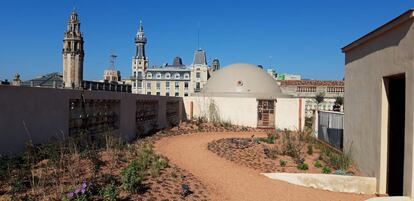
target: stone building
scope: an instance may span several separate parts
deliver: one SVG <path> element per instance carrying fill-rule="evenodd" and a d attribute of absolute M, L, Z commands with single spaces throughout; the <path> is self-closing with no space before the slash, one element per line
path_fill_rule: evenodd
<path fill-rule="evenodd" d="M 29 80 L 23 81 L 20 86 L 36 87 L 55 88 L 62 88 L 63 86 L 63 77 L 61 73 L 55 72 L 54 73 L 50 73 L 48 74 L 39 76 Z"/>
<path fill-rule="evenodd" d="M 344 81 L 336 80 L 331 81 L 321 80 L 284 80 L 282 81 L 278 81 L 278 85 L 279 84 L 283 93 L 290 95 L 294 97 L 298 97 L 302 98 L 305 102 L 305 109 L 307 117 L 310 117 L 315 109 L 319 108 L 321 110 L 332 111 L 337 97 L 344 97 Z M 321 93 L 324 95 L 324 101 L 318 105 L 315 97 Z M 341 107 L 341 111 L 343 111 L 343 107 Z"/>
<path fill-rule="evenodd" d="M 171 65 L 167 64 L 166 65 L 149 68 L 149 61 L 145 51 L 145 46 L 147 41 L 142 24 L 141 22 L 135 39 L 136 49 L 136 53 L 132 60 L 132 76 L 130 80 L 128 80 L 132 85 L 132 89 L 133 93 L 152 95 L 171 96 L 181 96 L 179 97 L 189 96 L 190 94 L 200 92 L 206 83 L 210 75 L 210 71 L 218 70 L 221 67 L 218 59 L 214 59 L 212 68 L 208 67 L 205 51 L 201 49 L 195 50 L 194 57 L 192 64 L 188 65 L 184 65 L 180 57 L 176 57 Z"/>
<path fill-rule="evenodd" d="M 365 175 L 377 178 L 377 193 L 393 196 L 405 196 L 406 198 L 398 197 L 393 200 L 414 200 L 414 145 L 414 110 L 413 106 L 414 96 L 414 8 L 406 12 L 346 46 L 342 50 L 345 54 L 345 104 L 346 110 L 344 122 L 344 150 L 352 153 L 353 160 Z"/>
<path fill-rule="evenodd" d="M 80 30 L 80 20 L 78 19 L 78 15 L 75 10 L 73 10 L 68 20 L 67 29 L 64 34 L 63 47 L 62 51 L 63 63 L 63 80 L 65 88 L 81 88 L 83 79 L 83 68 L 84 54 L 83 43 L 84 45 L 83 35 Z"/>
<path fill-rule="evenodd" d="M 206 118 L 211 121 L 228 122 L 237 125 L 264 128 L 295 129 L 302 129 L 304 125 L 304 104 L 300 98 L 296 98 L 283 94 L 276 82 L 266 71 L 256 65 L 239 63 L 227 66 L 215 72 L 201 92 L 189 97 L 184 97 L 185 108 L 189 119 L 196 118 Z"/>

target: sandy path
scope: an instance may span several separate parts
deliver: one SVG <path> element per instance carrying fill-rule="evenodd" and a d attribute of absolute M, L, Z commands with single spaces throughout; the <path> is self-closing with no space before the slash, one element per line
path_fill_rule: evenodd
<path fill-rule="evenodd" d="M 281 181 L 273 180 L 264 177 L 254 170 L 244 167 L 221 158 L 208 150 L 207 147 L 208 142 L 219 139 L 231 137 L 250 137 L 252 133 L 241 134 L 241 133 L 222 133 L 218 134 L 198 134 L 184 135 L 164 138 L 156 142 L 155 147 L 156 151 L 169 158 L 172 163 L 190 172 L 208 186 L 214 200 L 254 201 L 343 201 L 364 200 L 370 197 L 366 195 L 360 195 L 345 193 L 337 193 L 298 186 Z M 256 134 L 256 136 L 261 135 L 265 134 Z"/>

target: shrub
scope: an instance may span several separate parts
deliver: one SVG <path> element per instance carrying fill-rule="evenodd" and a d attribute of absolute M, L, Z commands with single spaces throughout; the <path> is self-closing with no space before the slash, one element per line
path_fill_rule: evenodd
<path fill-rule="evenodd" d="M 325 167 L 322 168 L 322 173 L 326 174 L 330 174 L 332 171 L 330 168 L 325 166 Z"/>
<path fill-rule="evenodd" d="M 319 160 L 316 160 L 314 164 L 314 167 L 319 168 L 323 167 L 322 166 L 322 165 Z"/>
<path fill-rule="evenodd" d="M 277 146 L 272 146 L 274 147 L 264 148 L 264 153 L 268 158 L 272 159 L 276 159 L 278 154 L 279 154 L 279 150 Z"/>
<path fill-rule="evenodd" d="M 141 186 L 144 176 L 142 172 L 141 173 L 139 165 L 137 161 L 138 160 L 135 160 L 131 162 L 126 168 L 122 169 L 121 173 L 122 177 L 122 184 L 123 188 L 129 192 L 134 193 L 138 192 L 138 191 Z"/>
<path fill-rule="evenodd" d="M 308 164 L 304 163 L 300 163 L 297 165 L 297 169 L 302 170 L 308 170 Z"/>
<path fill-rule="evenodd" d="M 281 167 L 285 167 L 287 162 L 283 160 L 279 160 L 279 163 Z"/>
<path fill-rule="evenodd" d="M 150 169 L 150 172 L 151 176 L 156 177 L 158 177 L 160 173 L 160 169 L 161 170 L 165 168 L 168 167 L 168 163 L 167 159 L 164 158 L 159 156 L 156 156 L 152 162 Z"/>
<path fill-rule="evenodd" d="M 307 147 L 307 153 L 308 155 L 312 155 L 313 153 L 313 145 L 309 144 Z"/>
<path fill-rule="evenodd" d="M 320 158 L 326 162 L 326 163 L 330 164 L 333 168 L 338 169 L 346 170 L 350 167 L 351 163 L 352 165 L 351 152 L 345 153 L 336 153 L 331 151 L 329 147 L 323 146 L 321 149 L 321 154 Z"/>
<path fill-rule="evenodd" d="M 110 183 L 103 188 L 100 193 L 103 198 L 104 201 L 117 201 L 119 196 L 119 193 L 114 183 Z"/>
<path fill-rule="evenodd" d="M 285 131 L 282 140 L 282 149 L 281 151 L 283 155 L 285 155 L 293 157 L 295 159 L 300 159 L 302 154 L 301 151 L 303 147 L 305 144 L 305 142 L 300 140 L 301 139 L 297 139 L 296 136 L 292 135 L 291 132 Z"/>

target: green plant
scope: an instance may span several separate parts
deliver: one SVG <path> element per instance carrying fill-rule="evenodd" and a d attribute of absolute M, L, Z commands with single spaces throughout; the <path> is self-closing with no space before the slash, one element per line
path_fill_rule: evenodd
<path fill-rule="evenodd" d="M 317 104 L 319 108 L 319 104 L 323 102 L 325 97 L 325 95 L 322 91 L 321 93 L 319 93 L 315 96 L 315 100 L 317 103 Z"/>
<path fill-rule="evenodd" d="M 122 169 L 121 173 L 122 177 L 121 179 L 122 181 L 122 185 L 125 190 L 129 192 L 134 193 L 138 192 L 144 178 L 143 172 L 141 171 L 140 170 L 139 164 L 137 160 L 133 160 L 126 168 Z"/>
<path fill-rule="evenodd" d="M 319 168 L 323 167 L 322 166 L 322 165 L 319 160 L 316 160 L 314 164 L 314 167 Z"/>
<path fill-rule="evenodd" d="M 100 193 L 103 198 L 104 201 L 117 201 L 119 198 L 119 193 L 114 183 L 110 183 L 103 188 Z"/>
<path fill-rule="evenodd" d="M 171 172 L 171 177 L 173 178 L 177 178 L 178 177 L 176 171 L 172 171 L 174 172 Z"/>
<path fill-rule="evenodd" d="M 279 163 L 281 167 L 285 167 L 287 163 L 287 162 L 283 160 L 279 160 Z"/>
<path fill-rule="evenodd" d="M 302 170 L 308 170 L 308 164 L 307 164 L 303 162 L 304 163 L 300 163 L 297 165 L 297 169 Z"/>
<path fill-rule="evenodd" d="M 343 105 L 344 102 L 344 98 L 342 97 L 337 97 L 335 101 L 335 104 L 342 105 Z"/>
<path fill-rule="evenodd" d="M 276 159 L 279 153 L 279 150 L 277 146 L 271 146 L 273 147 L 265 148 L 264 149 L 264 153 L 268 158 L 272 159 Z"/>
<path fill-rule="evenodd" d="M 285 129 L 282 140 L 282 144 L 281 151 L 283 155 L 291 156 L 292 157 L 297 160 L 301 159 L 302 153 L 301 151 L 306 143 L 302 140 L 301 141 L 300 136 L 296 136 L 289 131 L 286 131 Z"/>
<path fill-rule="evenodd" d="M 308 155 L 312 155 L 313 153 L 313 145 L 309 144 L 308 143 L 307 149 L 307 153 Z"/>
<path fill-rule="evenodd" d="M 325 166 L 325 167 L 322 168 L 322 173 L 326 174 L 330 174 L 332 171 L 330 168 Z"/>
<path fill-rule="evenodd" d="M 350 152 L 342 153 L 333 152 L 330 148 L 326 146 L 323 146 L 322 145 L 320 158 L 326 162 L 326 163 L 330 164 L 333 168 L 337 169 L 341 169 L 346 171 L 350 166 L 352 163 L 351 150 Z"/>
<path fill-rule="evenodd" d="M 152 162 L 150 169 L 150 175 L 154 177 L 158 177 L 160 173 L 160 169 L 161 170 L 167 167 L 168 167 L 168 160 L 164 158 L 159 156 L 155 156 L 153 161 Z"/>

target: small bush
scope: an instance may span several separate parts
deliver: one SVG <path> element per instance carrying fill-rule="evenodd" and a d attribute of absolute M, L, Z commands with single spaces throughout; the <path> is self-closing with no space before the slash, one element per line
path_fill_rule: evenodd
<path fill-rule="evenodd" d="M 279 153 L 279 150 L 277 146 L 275 146 L 268 148 L 264 148 L 264 153 L 268 158 L 272 159 L 276 159 Z"/>
<path fill-rule="evenodd" d="M 117 201 L 119 196 L 119 193 L 114 183 L 110 183 L 103 188 L 100 193 L 104 201 Z"/>
<path fill-rule="evenodd" d="M 330 174 L 332 171 L 330 168 L 325 166 L 325 167 L 322 168 L 322 173 L 326 174 Z"/>
<path fill-rule="evenodd" d="M 297 165 L 297 169 L 302 170 L 308 170 L 308 164 L 304 163 L 300 163 Z"/>
<path fill-rule="evenodd" d="M 307 147 L 307 153 L 308 155 L 312 155 L 313 153 L 313 145 L 309 144 Z"/>
<path fill-rule="evenodd" d="M 322 165 L 319 160 L 316 160 L 314 164 L 314 167 L 319 168 L 323 167 L 322 166 Z"/>
<path fill-rule="evenodd" d="M 287 162 L 283 160 L 279 160 L 279 163 L 281 167 L 285 167 L 287 163 Z"/>
<path fill-rule="evenodd" d="M 144 178 L 144 176 L 140 170 L 139 164 L 137 160 L 135 160 L 131 162 L 126 168 L 122 169 L 121 173 L 122 177 L 122 185 L 125 190 L 132 193 L 137 193 L 141 185 Z"/>

